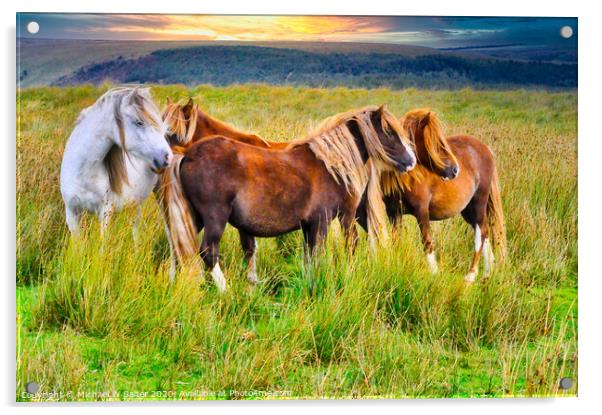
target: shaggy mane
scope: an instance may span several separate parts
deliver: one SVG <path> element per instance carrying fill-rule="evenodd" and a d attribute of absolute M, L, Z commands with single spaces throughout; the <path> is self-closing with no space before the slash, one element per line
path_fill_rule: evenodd
<path fill-rule="evenodd" d="M 427 108 L 422 108 L 409 111 L 402 117 L 400 123 L 414 145 L 418 134 L 422 133 L 425 148 L 429 156 L 429 160 L 420 160 L 418 154 L 416 155 L 418 164 L 413 170 L 405 173 L 401 173 L 390 171 L 384 173 L 381 179 L 381 185 L 385 195 L 399 194 L 405 190 L 409 190 L 418 183 L 420 183 L 433 165 L 440 169 L 446 168 L 443 160 L 443 156 L 450 158 L 452 162 L 457 163 L 456 158 L 449 145 L 445 137 L 441 123 L 436 113 Z"/>
<path fill-rule="evenodd" d="M 232 126 L 207 114 L 200 109 L 197 104 L 193 104 L 189 116 L 185 115 L 183 108 L 187 105 L 181 102 L 168 102 L 162 113 L 162 119 L 167 123 L 169 131 L 174 135 L 179 146 L 185 147 L 204 137 L 195 137 L 199 123 L 203 123 L 207 125 L 212 129 L 218 131 L 222 135 L 235 137 L 244 134 Z M 264 142 L 268 148 L 271 144 L 261 137 L 255 135 L 253 136 Z"/>
<path fill-rule="evenodd" d="M 384 132 L 395 132 L 400 139 L 405 136 L 399 122 L 385 107 L 368 106 L 363 108 L 342 113 L 324 120 L 317 129 L 306 138 L 292 141 L 287 148 L 292 148 L 303 145 L 307 145 L 317 158 L 323 161 L 327 170 L 337 183 L 342 183 L 350 194 L 359 201 L 366 190 L 368 222 L 368 232 L 371 243 L 374 247 L 375 240 L 384 241 L 387 235 L 386 228 L 387 221 L 380 183 L 381 173 L 393 169 L 394 162 L 386 152 L 383 147 L 371 118 L 372 114 L 377 111 L 381 111 L 381 127 Z M 355 138 L 349 129 L 348 121 L 355 121 L 359 127 L 369 156 L 369 163 L 364 163 L 355 142 Z"/>
<path fill-rule="evenodd" d="M 108 173 L 111 190 L 117 194 L 121 194 L 123 190 L 124 185 L 129 185 L 126 163 L 125 161 L 127 154 L 125 143 L 126 139 L 123 122 L 123 115 L 121 112 L 121 106 L 124 100 L 129 97 L 129 104 L 133 106 L 139 119 L 144 121 L 148 124 L 157 129 L 161 128 L 162 124 L 159 111 L 151 97 L 149 88 L 131 87 L 124 86 L 112 88 L 106 92 L 98 99 L 96 103 L 82 111 L 77 121 L 78 124 L 93 108 L 99 108 L 105 105 L 112 105 L 114 117 L 118 128 L 120 145 L 113 145 L 103 160 L 103 163 Z"/>

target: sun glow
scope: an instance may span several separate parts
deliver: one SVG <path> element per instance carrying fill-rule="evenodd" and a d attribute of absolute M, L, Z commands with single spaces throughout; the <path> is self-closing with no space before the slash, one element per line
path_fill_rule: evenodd
<path fill-rule="evenodd" d="M 288 40 L 294 41 L 327 40 L 348 40 L 363 34 L 377 34 L 387 29 L 385 21 L 379 18 L 365 19 L 357 17 L 333 16 L 232 16 L 200 15 L 194 16 L 172 15 L 120 15 L 118 24 L 102 28 L 110 32 L 134 35 L 139 38 L 162 40 L 226 40 L 249 41 Z"/>

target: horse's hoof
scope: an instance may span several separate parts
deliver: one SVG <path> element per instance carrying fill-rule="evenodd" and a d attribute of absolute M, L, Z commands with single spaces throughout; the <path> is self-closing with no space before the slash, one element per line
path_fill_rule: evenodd
<path fill-rule="evenodd" d="M 248 282 L 254 286 L 258 284 L 259 281 L 256 273 L 252 272 L 248 274 L 247 277 Z"/>
<path fill-rule="evenodd" d="M 427 254 L 426 257 L 430 272 L 433 274 L 437 274 L 438 272 L 438 267 L 436 259 L 434 252 Z"/>
<path fill-rule="evenodd" d="M 477 274 L 475 271 L 471 271 L 465 276 L 464 280 L 467 284 L 471 284 L 475 282 Z"/>
<path fill-rule="evenodd" d="M 211 272 L 213 280 L 217 288 L 220 293 L 224 293 L 226 290 L 226 280 L 220 268 L 218 263 L 217 262 Z"/>

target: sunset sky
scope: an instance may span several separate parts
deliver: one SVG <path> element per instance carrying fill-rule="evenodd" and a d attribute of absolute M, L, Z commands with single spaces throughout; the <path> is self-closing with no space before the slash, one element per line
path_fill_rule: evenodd
<path fill-rule="evenodd" d="M 210 40 L 265 41 L 275 40 L 398 43 L 442 48 L 487 45 L 512 44 L 577 47 L 577 18 L 471 17 L 406 17 L 378 16 L 232 16 L 210 15 L 151 15 L 119 14 L 48 14 L 22 13 L 17 16 L 17 36 L 24 37 L 82 39 L 147 40 Z M 560 36 L 560 27 L 571 26 L 575 35 L 568 40 Z M 38 22 L 40 29 L 35 36 L 27 32 L 26 27 L 30 21 Z"/>

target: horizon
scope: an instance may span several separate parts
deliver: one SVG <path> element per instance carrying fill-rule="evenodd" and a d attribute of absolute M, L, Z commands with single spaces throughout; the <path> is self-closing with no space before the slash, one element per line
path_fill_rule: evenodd
<path fill-rule="evenodd" d="M 473 48 L 510 45 L 532 47 L 577 49 L 578 19 L 569 17 L 443 17 L 421 16 L 334 16 L 204 15 L 120 14 L 40 13 L 17 13 L 17 38 L 25 39 L 120 41 L 185 41 L 280 42 L 370 43 L 415 46 L 434 48 Z M 569 38 L 561 37 L 560 28 L 570 26 L 574 34 Z M 40 30 L 34 34 L 27 32 L 28 22 L 37 22 Z"/>

